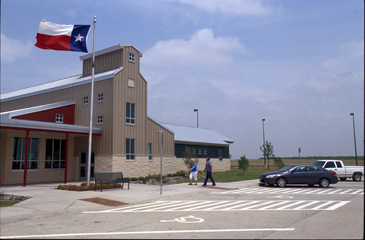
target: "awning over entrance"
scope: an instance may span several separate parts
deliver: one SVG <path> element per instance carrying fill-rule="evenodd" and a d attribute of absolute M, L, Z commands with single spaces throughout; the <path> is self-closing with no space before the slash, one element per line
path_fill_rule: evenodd
<path fill-rule="evenodd" d="M 29 132 L 34 131 L 48 132 L 57 133 L 62 133 L 66 134 L 66 149 L 65 170 L 65 175 L 64 182 L 67 183 L 67 174 L 68 152 L 69 138 L 69 134 L 85 135 L 89 135 L 89 126 L 84 126 L 65 124 L 45 122 L 24 120 L 12 119 L 1 119 L 0 124 L 0 129 L 5 130 L 9 129 L 14 130 L 26 131 L 26 147 L 25 152 L 28 153 L 29 139 Z M 92 128 L 92 135 L 100 136 L 102 132 L 102 128 Z M 27 167 L 24 167 L 24 175 L 23 186 L 26 186 L 27 172 Z M 28 154 L 25 154 L 25 166 L 27 166 L 28 156 Z"/>

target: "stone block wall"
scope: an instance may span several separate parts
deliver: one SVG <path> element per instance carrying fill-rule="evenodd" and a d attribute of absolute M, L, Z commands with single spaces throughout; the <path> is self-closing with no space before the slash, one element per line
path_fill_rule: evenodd
<path fill-rule="evenodd" d="M 230 159 L 226 159 L 220 160 L 217 158 L 211 158 L 211 160 L 213 167 L 213 172 L 219 172 L 231 170 Z M 176 171 L 188 171 L 188 170 L 182 158 L 176 158 Z M 199 158 L 197 166 L 199 172 L 200 171 L 204 171 L 206 160 L 205 158 Z"/>
<path fill-rule="evenodd" d="M 125 157 L 113 156 L 114 157 L 106 156 L 102 156 L 104 157 L 97 156 L 95 163 L 95 172 L 123 172 L 123 177 L 144 177 L 150 175 L 156 174 L 160 174 L 160 157 L 155 157 L 151 160 L 148 160 L 148 157 L 137 157 L 136 160 L 131 161 L 126 159 Z M 176 167 L 175 165 L 176 161 L 176 157 L 163 157 L 163 162 L 162 171 L 163 175 L 172 174 L 176 172 Z"/>

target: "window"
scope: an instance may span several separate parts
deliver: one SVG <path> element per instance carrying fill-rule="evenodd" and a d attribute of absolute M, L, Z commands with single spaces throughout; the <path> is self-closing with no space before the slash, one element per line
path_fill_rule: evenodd
<path fill-rule="evenodd" d="M 135 104 L 133 103 L 128 103 L 127 101 L 126 106 L 126 123 L 129 124 L 135 124 Z"/>
<path fill-rule="evenodd" d="M 97 118 L 97 124 L 102 124 L 103 122 L 103 115 L 98 115 Z"/>
<path fill-rule="evenodd" d="M 135 158 L 135 139 L 132 139 L 126 138 L 125 146 L 126 148 L 126 159 L 129 160 L 134 160 Z"/>
<path fill-rule="evenodd" d="M 307 171 L 311 172 L 315 171 L 313 172 L 317 171 L 321 171 L 318 167 L 314 166 L 307 166 L 306 169 L 307 167 Z"/>
<path fill-rule="evenodd" d="M 129 53 L 129 61 L 134 62 L 135 60 L 135 55 L 133 53 Z"/>
<path fill-rule="evenodd" d="M 295 172 L 306 172 L 306 170 L 307 170 L 305 166 L 299 166 L 301 167 L 297 167 L 292 171 Z"/>
<path fill-rule="evenodd" d="M 147 151 L 148 159 L 151 160 L 152 160 L 152 143 L 148 143 L 147 146 Z"/>
<path fill-rule="evenodd" d="M 219 160 L 223 160 L 223 149 L 218 149 L 218 156 Z"/>
<path fill-rule="evenodd" d="M 12 166 L 12 170 L 23 170 L 25 166 L 25 158 L 26 138 L 18 137 L 14 137 L 13 144 L 13 149 Z M 27 169 L 37 169 L 38 167 L 38 159 L 39 139 L 37 138 L 29 138 L 28 154 Z"/>
<path fill-rule="evenodd" d="M 207 148 L 204 148 L 204 155 L 207 155 Z"/>
<path fill-rule="evenodd" d="M 83 104 L 85 105 L 89 103 L 89 101 L 88 96 L 84 96 L 83 99 Z"/>
<path fill-rule="evenodd" d="M 63 114 L 56 114 L 56 123 L 63 123 Z"/>
<path fill-rule="evenodd" d="M 337 161 L 336 162 L 337 168 L 342 168 L 342 166 L 341 162 Z"/>
<path fill-rule="evenodd" d="M 103 93 L 102 93 L 98 94 L 97 102 L 98 101 L 99 102 L 103 102 L 104 97 Z"/>
<path fill-rule="evenodd" d="M 335 163 L 333 162 L 327 162 L 324 168 L 335 168 Z"/>
<path fill-rule="evenodd" d="M 198 155 L 202 155 L 202 149 L 200 148 L 198 148 Z"/>
<path fill-rule="evenodd" d="M 46 139 L 46 153 L 45 168 L 48 169 L 56 169 L 65 168 L 66 148 L 66 140 L 56 139 Z"/>

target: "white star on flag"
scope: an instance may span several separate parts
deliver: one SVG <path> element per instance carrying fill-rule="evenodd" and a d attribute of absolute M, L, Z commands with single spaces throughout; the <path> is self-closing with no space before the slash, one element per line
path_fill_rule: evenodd
<path fill-rule="evenodd" d="M 82 42 L 82 40 L 84 37 L 79 34 L 77 35 L 79 36 L 73 36 L 76 38 L 75 42 L 79 41 Z"/>

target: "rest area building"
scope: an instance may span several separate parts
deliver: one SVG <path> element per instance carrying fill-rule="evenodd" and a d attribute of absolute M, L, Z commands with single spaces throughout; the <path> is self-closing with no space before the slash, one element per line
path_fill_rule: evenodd
<path fill-rule="evenodd" d="M 91 178 L 94 172 L 123 172 L 124 177 L 137 177 L 160 173 L 160 155 L 159 132 L 162 131 L 163 140 L 162 157 L 164 175 L 187 169 L 182 159 L 182 154 L 186 146 L 191 147 L 200 161 L 198 169 L 203 171 L 206 157 L 211 157 L 215 171 L 225 171 L 230 169 L 229 147 L 234 141 L 212 130 L 161 123 L 147 116 L 147 82 L 140 72 L 140 64 L 141 52 L 132 46 L 117 45 L 95 52 L 95 63 L 92 154 L 91 159 Z M 35 86 L 2 94 L 0 100 L 1 114 L 0 131 L 1 135 L 0 152 L 0 175 L 3 179 L 1 184 L 12 185 L 39 183 L 81 181 L 87 180 L 87 164 L 91 84 L 92 54 L 86 54 L 79 57 L 83 65 L 81 74 Z"/>

